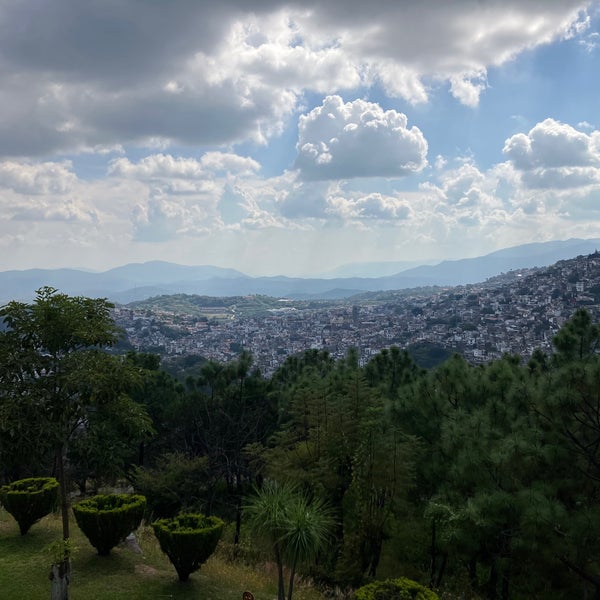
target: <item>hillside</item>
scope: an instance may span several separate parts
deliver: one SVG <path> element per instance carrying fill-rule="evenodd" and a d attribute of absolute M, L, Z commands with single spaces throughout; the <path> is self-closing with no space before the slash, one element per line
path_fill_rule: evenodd
<path fill-rule="evenodd" d="M 427 286 L 463 285 L 482 282 L 503 272 L 519 269 L 546 266 L 560 260 L 594 252 L 600 245 L 600 239 L 581 240 L 567 240 L 524 245 L 495 252 L 481 257 L 442 262 L 436 265 L 424 265 L 403 270 L 393 275 L 382 277 L 302 278 L 281 276 L 269 277 L 250 277 L 236 270 L 210 266 L 187 266 L 159 261 L 126 265 L 98 273 L 71 269 L 10 271 L 0 272 L 0 304 L 13 300 L 31 300 L 35 290 L 46 285 L 54 287 L 68 294 L 107 298 L 122 305 L 160 295 L 189 294 L 220 297 L 231 296 L 264 295 L 273 297 L 309 300 L 349 298 L 359 293 L 416 288 Z"/>

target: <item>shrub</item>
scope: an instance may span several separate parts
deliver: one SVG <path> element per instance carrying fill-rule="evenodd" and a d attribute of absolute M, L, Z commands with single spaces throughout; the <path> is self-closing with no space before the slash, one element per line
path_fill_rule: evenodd
<path fill-rule="evenodd" d="M 180 581 L 187 581 L 190 574 L 198 569 L 213 553 L 221 536 L 224 525 L 223 521 L 217 517 L 188 513 L 179 515 L 171 519 L 161 519 L 153 523 L 154 532 L 159 542 L 162 551 L 166 554 L 176 570 Z"/>
<path fill-rule="evenodd" d="M 25 535 L 32 525 L 54 510 L 57 506 L 59 482 L 54 478 L 28 478 L 13 482 L 0 488 L 0 501 L 5 508 L 15 519 L 19 526 L 21 535 Z"/>
<path fill-rule="evenodd" d="M 404 578 L 391 579 L 373 582 L 358 589 L 354 595 L 355 600 L 439 600 L 438 595 L 431 590 L 412 580 Z"/>
<path fill-rule="evenodd" d="M 73 505 L 73 512 L 78 525 L 82 532 L 86 535 L 92 546 L 96 548 L 99 555 L 105 556 L 109 554 L 111 549 L 126 538 L 130 533 L 138 528 L 143 517 L 146 506 L 146 498 L 141 495 L 115 494 L 99 495 L 79 502 Z"/>

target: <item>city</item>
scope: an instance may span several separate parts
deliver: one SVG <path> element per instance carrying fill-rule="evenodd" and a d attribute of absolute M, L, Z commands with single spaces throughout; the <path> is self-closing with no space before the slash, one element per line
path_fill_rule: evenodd
<path fill-rule="evenodd" d="M 113 316 L 126 333 L 129 343 L 137 350 L 154 351 L 166 357 L 193 354 L 224 362 L 234 359 L 243 350 L 251 351 L 256 366 L 269 376 L 287 357 L 311 348 L 327 350 L 335 359 L 343 356 L 352 346 L 358 350 L 362 365 L 383 349 L 394 345 L 403 348 L 421 344 L 428 344 L 462 354 L 470 362 L 478 364 L 499 358 L 504 354 L 517 354 L 526 359 L 538 348 L 551 353 L 553 336 L 578 307 L 586 307 L 596 321 L 600 314 L 600 253 L 559 262 L 549 268 L 512 271 L 476 285 L 362 295 L 342 302 L 329 302 L 315 307 L 315 303 L 297 303 L 280 299 L 280 306 L 251 315 L 237 314 L 235 306 L 210 307 L 212 318 L 149 308 L 150 303 L 115 307 Z"/>

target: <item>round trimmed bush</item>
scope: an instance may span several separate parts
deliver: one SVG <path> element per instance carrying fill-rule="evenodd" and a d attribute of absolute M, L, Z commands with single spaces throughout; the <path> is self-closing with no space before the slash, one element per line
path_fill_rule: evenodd
<path fill-rule="evenodd" d="M 55 478 L 41 477 L 39 478 L 27 478 L 13 482 L 0 488 L 0 502 L 4 507 L 15 519 L 19 526 L 21 535 L 25 535 L 32 525 L 51 512 L 56 508 L 58 501 L 58 493 L 59 483 Z"/>
<path fill-rule="evenodd" d="M 101 556 L 109 555 L 111 549 L 126 538 L 129 534 L 138 528 L 142 520 L 146 506 L 146 498 L 141 495 L 117 494 L 110 494 L 106 495 L 98 495 L 74 504 L 72 508 L 78 526 Z"/>
<path fill-rule="evenodd" d="M 435 592 L 416 582 L 407 578 L 401 578 L 384 580 L 371 583 L 360 588 L 355 593 L 354 600 L 439 600 L 439 596 Z"/>
<path fill-rule="evenodd" d="M 190 574 L 196 571 L 213 553 L 221 536 L 225 524 L 219 517 L 188 513 L 179 515 L 171 519 L 160 519 L 152 524 L 155 535 L 159 542 L 162 551 L 166 554 L 176 570 L 180 581 L 187 581 Z"/>

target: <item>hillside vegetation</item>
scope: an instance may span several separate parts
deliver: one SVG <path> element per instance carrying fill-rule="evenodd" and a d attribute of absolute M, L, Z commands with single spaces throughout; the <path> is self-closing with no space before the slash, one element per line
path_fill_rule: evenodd
<path fill-rule="evenodd" d="M 442 597 L 501 599 L 548 598 L 562 600 L 600 595 L 600 326 L 583 307 L 575 311 L 553 338 L 553 353 L 537 349 L 527 361 L 513 353 L 475 367 L 456 353 L 431 370 L 418 367 L 407 351 L 394 347 L 382 350 L 363 365 L 352 348 L 341 360 L 316 348 L 288 358 L 269 378 L 261 374 L 246 351 L 230 362 L 205 361 L 196 374 L 181 381 L 161 370 L 157 355 L 105 353 L 117 336 L 106 302 L 72 297 L 45 288 L 33 305 L 10 304 L 0 312 L 9 326 L 0 336 L 0 476 L 4 482 L 27 476 L 57 474 L 61 482 L 62 538 L 78 538 L 70 524 L 70 491 L 92 494 L 101 486 L 125 482 L 147 499 L 146 523 L 191 511 L 218 517 L 228 523 L 228 537 L 221 549 L 237 569 L 251 563 L 279 600 L 301 597 L 300 579 L 287 578 L 291 572 L 310 578 L 321 590 L 353 590 L 372 580 L 408 577 L 439 592 Z M 22 556 L 41 570 L 44 561 L 30 553 L 46 544 L 26 541 L 48 530 L 44 520 L 25 536 L 3 535 L 8 561 L 18 560 L 18 548 L 33 544 Z M 90 562 L 83 554 L 73 557 L 72 585 Z M 143 529 L 140 541 L 149 566 L 161 572 L 156 561 Z M 112 589 L 109 576 L 94 559 L 97 587 Z M 138 561 L 118 554 L 124 572 L 134 572 Z M 28 583 L 14 577 L 13 587 Z"/>

